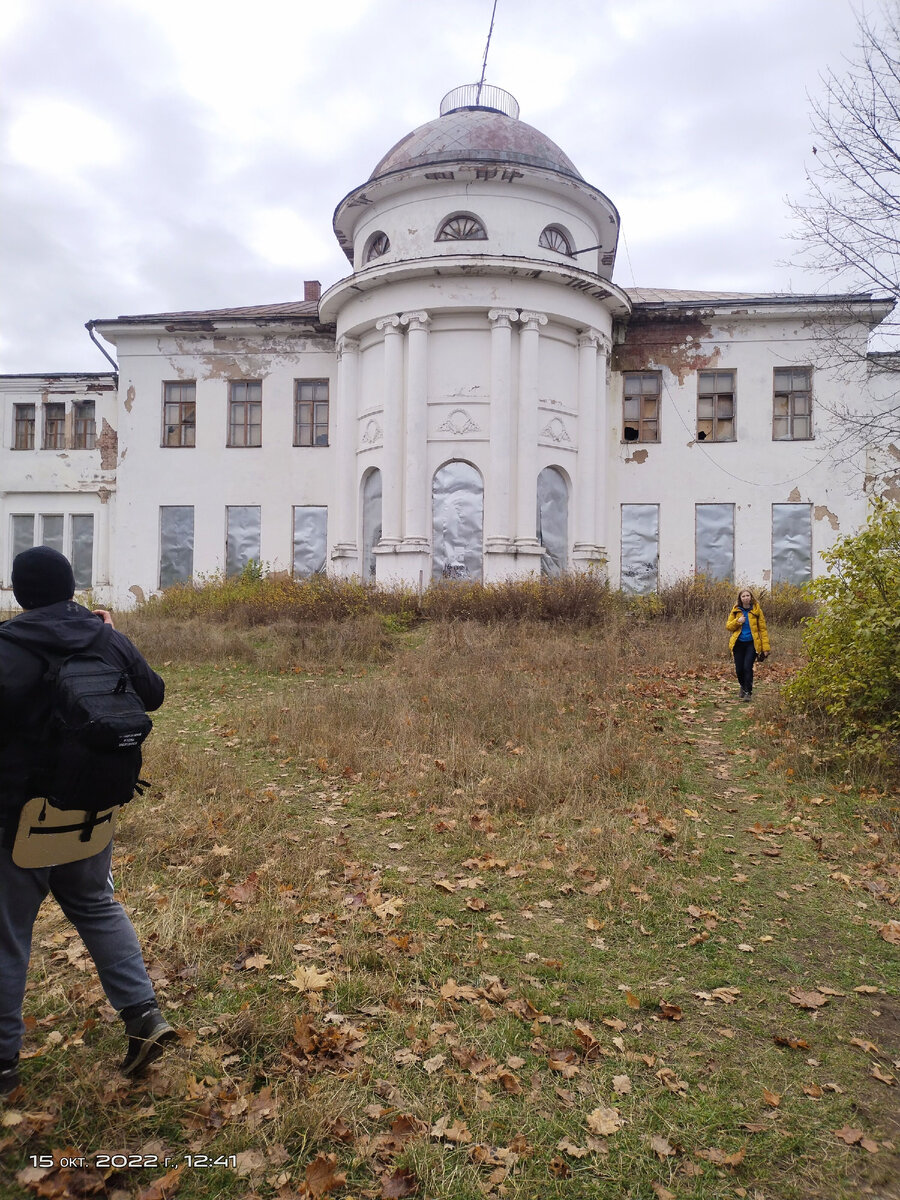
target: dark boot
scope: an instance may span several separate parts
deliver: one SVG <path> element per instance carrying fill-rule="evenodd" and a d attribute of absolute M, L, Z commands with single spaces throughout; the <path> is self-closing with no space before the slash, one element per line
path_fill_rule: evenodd
<path fill-rule="evenodd" d="M 137 1016 L 125 1020 L 125 1028 L 129 1038 L 126 1056 L 121 1065 L 122 1072 L 127 1075 L 136 1075 L 161 1056 L 165 1048 L 165 1044 L 177 1038 L 177 1034 L 161 1014 L 159 1008 L 153 1005 Z"/>

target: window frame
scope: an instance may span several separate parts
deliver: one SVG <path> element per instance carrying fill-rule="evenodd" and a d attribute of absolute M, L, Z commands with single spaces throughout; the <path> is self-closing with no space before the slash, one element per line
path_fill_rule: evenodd
<path fill-rule="evenodd" d="M 736 394 L 737 370 L 732 368 L 716 368 L 698 370 L 696 429 L 696 440 L 705 443 L 725 443 L 737 441 L 736 408 Z M 718 378 L 721 374 L 731 376 L 731 386 L 729 390 L 723 390 L 718 387 Z M 719 423 L 731 422 L 731 436 L 718 436 Z M 711 401 L 711 416 L 701 416 L 701 403 L 704 399 Z M 731 406 L 731 416 L 723 416 L 718 412 L 719 404 L 728 401 Z M 713 389 L 709 391 L 702 391 L 704 377 L 713 376 Z M 701 421 L 711 423 L 711 430 L 707 435 L 700 428 Z"/>
<path fill-rule="evenodd" d="M 383 230 L 378 230 L 369 236 L 365 244 L 363 255 L 363 266 L 387 254 L 391 247 L 390 238 Z"/>
<path fill-rule="evenodd" d="M 230 380 L 228 384 L 228 426 L 226 446 L 230 448 L 262 448 L 262 379 L 251 380 Z M 238 406 L 244 406 L 244 412 L 239 422 L 234 419 Z M 244 440 L 235 440 L 235 430 L 241 430 Z M 244 398 L 238 398 L 234 392 L 244 389 Z M 257 441 L 251 441 L 253 430 L 257 431 Z M 250 389 L 256 389 L 256 395 L 251 395 Z M 254 415 L 258 415 L 258 421 L 251 420 Z"/>
<path fill-rule="evenodd" d="M 72 449 L 79 450 L 92 450 L 96 448 L 96 402 L 92 399 L 85 399 L 72 402 Z M 89 410 L 89 416 L 83 415 Z"/>
<path fill-rule="evenodd" d="M 661 425 L 662 373 L 660 369 L 649 371 L 623 371 L 622 398 L 622 432 L 621 441 L 623 445 L 646 444 L 659 444 L 661 440 Z M 656 413 L 654 417 L 645 416 L 643 410 L 645 395 L 643 388 L 643 379 L 654 377 L 657 384 L 656 393 L 646 393 L 646 398 L 656 398 Z M 627 438 L 625 434 L 626 428 L 635 426 L 635 421 L 626 417 L 626 401 L 635 399 L 639 402 L 639 412 L 637 420 L 638 437 L 634 439 Z M 627 393 L 627 380 L 635 377 L 641 379 L 641 389 L 631 397 Z M 656 437 L 644 437 L 645 424 L 654 423 L 656 428 Z"/>
<path fill-rule="evenodd" d="M 469 212 L 458 212 L 445 217 L 440 223 L 435 238 L 435 242 L 452 242 L 483 241 L 488 240 L 488 235 L 483 221 L 474 214 Z M 471 228 L 466 232 L 453 233 L 449 232 L 449 227 L 454 223 L 471 222 Z"/>
<path fill-rule="evenodd" d="M 813 415 L 812 366 L 793 366 L 773 368 L 773 396 L 772 441 L 814 441 Z M 791 385 L 786 391 L 777 388 L 777 378 L 779 374 L 789 374 L 791 378 Z M 797 413 L 794 409 L 794 396 L 804 396 L 806 400 L 806 413 Z M 795 389 L 793 375 L 803 373 L 806 377 L 806 387 Z M 794 430 L 795 421 L 806 420 L 807 433 L 797 435 Z M 779 414 L 776 410 L 780 397 L 786 401 L 786 412 Z M 780 421 L 786 422 L 786 434 L 776 433 L 776 424 Z"/>
<path fill-rule="evenodd" d="M 64 401 L 46 401 L 42 406 L 42 435 L 41 446 L 43 450 L 58 451 L 67 449 L 66 428 L 66 405 Z M 54 410 L 55 415 L 51 416 L 51 410 Z"/>
<path fill-rule="evenodd" d="M 551 223 L 544 227 L 539 237 L 538 243 L 540 247 L 568 257 L 574 257 L 573 239 L 567 230 L 557 223 Z M 564 245 L 564 249 L 552 244 L 555 235 Z"/>
<path fill-rule="evenodd" d="M 162 448 L 196 448 L 196 380 L 163 380 L 161 440 L 160 444 Z M 168 420 L 170 407 L 177 409 L 177 420 Z M 178 441 L 168 441 L 170 429 L 178 435 Z M 193 399 L 185 399 L 183 392 L 192 388 Z M 192 432 L 193 440 L 185 440 L 188 431 Z M 187 419 L 187 410 L 190 406 L 192 420 Z M 172 398 L 176 393 L 177 388 L 178 399 Z"/>
<path fill-rule="evenodd" d="M 36 412 L 37 407 L 35 402 L 26 402 L 13 404 L 13 434 L 12 449 L 16 451 L 35 449 L 35 438 L 37 417 Z M 23 417 L 22 412 L 30 409 L 30 415 Z M 20 437 L 20 433 L 24 430 L 24 437 Z"/>
<path fill-rule="evenodd" d="M 328 378 L 299 378 L 294 380 L 294 401 L 293 446 L 297 448 L 325 448 L 329 447 L 330 405 L 330 382 Z M 312 398 L 304 399 L 300 393 L 305 388 L 313 388 Z M 301 421 L 301 411 L 308 406 L 310 419 L 306 422 Z M 323 423 L 319 413 L 324 407 L 324 440 L 320 440 Z M 321 386 L 326 390 L 324 400 L 316 394 Z M 309 429 L 309 440 L 303 440 L 302 432 L 305 427 Z"/>

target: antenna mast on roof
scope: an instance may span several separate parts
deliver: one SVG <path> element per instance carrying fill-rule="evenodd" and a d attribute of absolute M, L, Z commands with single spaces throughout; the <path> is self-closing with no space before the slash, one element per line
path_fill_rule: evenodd
<path fill-rule="evenodd" d="M 495 19 L 498 0 L 494 0 L 491 21 L 485 49 L 482 70 L 476 95 L 476 106 L 480 101 L 481 92 L 485 82 L 486 66 Z"/>

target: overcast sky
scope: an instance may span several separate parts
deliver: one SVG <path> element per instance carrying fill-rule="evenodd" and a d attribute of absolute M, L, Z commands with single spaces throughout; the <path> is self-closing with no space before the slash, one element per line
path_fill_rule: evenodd
<path fill-rule="evenodd" d="M 479 76 L 493 0 L 54 0 L 1 0 L 0 25 L 0 372 L 107 370 L 83 327 L 88 319 L 125 314 L 278 302 L 301 298 L 304 278 L 329 285 L 349 271 L 330 228 L 334 208 L 402 135 L 437 115 L 442 94 Z M 802 198 L 812 142 L 806 93 L 820 90 L 820 74 L 852 52 L 857 21 L 848 0 L 500 0 L 486 78 L 517 96 L 522 118 L 558 142 L 586 179 L 610 196 L 623 218 L 615 278 L 620 285 L 742 291 L 813 291 L 817 279 L 781 264 L 792 255 L 786 195 Z"/>

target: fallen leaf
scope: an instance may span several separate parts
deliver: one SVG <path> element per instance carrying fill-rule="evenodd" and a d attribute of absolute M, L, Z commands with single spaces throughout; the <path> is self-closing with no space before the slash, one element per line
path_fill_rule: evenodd
<path fill-rule="evenodd" d="M 891 1074 L 886 1074 L 882 1073 L 878 1064 L 877 1063 L 872 1065 L 871 1075 L 878 1080 L 890 1086 L 896 1085 L 897 1081 L 895 1076 Z"/>
<path fill-rule="evenodd" d="M 346 1184 L 346 1174 L 336 1172 L 337 1162 L 337 1156 L 333 1154 L 326 1154 L 320 1153 L 315 1160 L 307 1166 L 305 1174 L 306 1189 L 311 1197 L 318 1198 Z"/>
<path fill-rule="evenodd" d="M 678 1006 L 665 1001 L 660 1001 L 659 1004 L 660 1011 L 665 1019 L 675 1021 L 680 1021 L 683 1016 L 682 1009 Z"/>
<path fill-rule="evenodd" d="M 566 1137 L 557 1144 L 556 1149 L 573 1157 L 578 1158 L 582 1158 L 588 1155 L 590 1151 L 584 1147 L 577 1146 Z"/>
<path fill-rule="evenodd" d="M 834 1131 L 835 1136 L 849 1145 L 854 1145 L 860 1142 L 864 1136 L 863 1130 L 853 1129 L 845 1125 L 840 1130 Z"/>
<path fill-rule="evenodd" d="M 666 1138 L 659 1135 L 653 1135 L 650 1139 L 650 1147 L 660 1159 L 664 1159 L 677 1153 Z"/>
<path fill-rule="evenodd" d="M 330 971 L 319 972 L 315 967 L 298 965 L 295 969 L 293 977 L 288 981 L 290 986 L 302 992 L 313 992 L 327 989 L 334 981 L 334 977 Z"/>
<path fill-rule="evenodd" d="M 178 1165 L 164 1175 L 153 1181 L 146 1187 L 139 1190 L 136 1194 L 135 1200 L 167 1200 L 174 1195 L 180 1186 L 181 1176 L 184 1169 L 184 1165 Z"/>
<path fill-rule="evenodd" d="M 788 996 L 790 1003 L 807 1010 L 817 1009 L 829 1003 L 829 998 L 822 993 L 816 990 L 807 991 L 796 988 L 791 990 Z"/>
<path fill-rule="evenodd" d="M 633 1009 L 639 1009 L 641 1006 L 641 1001 L 636 995 L 629 990 L 626 990 L 625 995 L 625 999 L 628 1006 Z"/>
<path fill-rule="evenodd" d="M 613 1108 L 601 1108 L 596 1109 L 588 1115 L 586 1121 L 588 1129 L 593 1133 L 604 1137 L 613 1135 L 625 1124 L 624 1120 L 618 1111 Z"/>
<path fill-rule="evenodd" d="M 416 1175 L 410 1170 L 397 1168 L 391 1175 L 381 1176 L 382 1196 L 383 1200 L 398 1200 L 415 1195 L 419 1189 L 419 1181 Z"/>
<path fill-rule="evenodd" d="M 421 1067 L 430 1075 L 431 1075 L 442 1069 L 446 1062 L 446 1056 L 442 1054 L 438 1054 L 423 1062 Z"/>
<path fill-rule="evenodd" d="M 764 1087 L 763 1090 L 763 1098 L 765 1103 L 771 1107 L 776 1108 L 780 1106 L 781 1100 L 781 1096 Z"/>
<path fill-rule="evenodd" d="M 627 1075 L 615 1075 L 612 1080 L 614 1091 L 621 1095 L 629 1094 L 632 1090 L 632 1083 L 630 1079 Z"/>
<path fill-rule="evenodd" d="M 890 944 L 900 946 L 900 920 L 894 919 L 879 927 L 878 933 L 884 940 Z"/>

